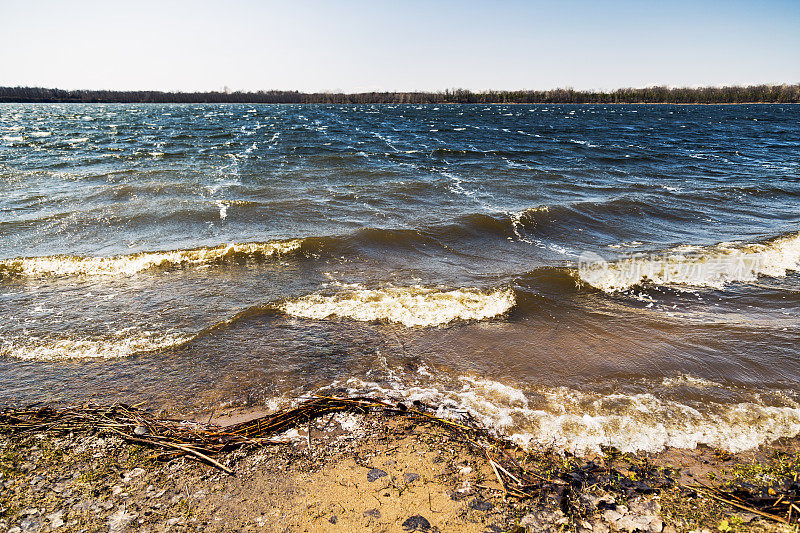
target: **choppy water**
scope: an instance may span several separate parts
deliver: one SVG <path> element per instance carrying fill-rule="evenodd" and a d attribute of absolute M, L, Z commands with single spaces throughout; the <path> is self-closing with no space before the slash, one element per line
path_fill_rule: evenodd
<path fill-rule="evenodd" d="M 800 122 L 800 107 L 775 105 L 717 106 L 480 106 L 0 105 L 0 402 L 140 401 L 187 411 L 240 403 L 266 403 L 319 390 L 384 393 L 398 398 L 417 398 L 469 411 L 520 442 L 543 442 L 578 451 L 609 443 L 631 450 L 709 443 L 736 450 L 800 431 Z"/>

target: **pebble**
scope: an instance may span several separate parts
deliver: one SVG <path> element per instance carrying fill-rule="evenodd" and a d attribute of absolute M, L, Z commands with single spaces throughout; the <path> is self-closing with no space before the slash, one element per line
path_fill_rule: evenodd
<path fill-rule="evenodd" d="M 414 515 L 405 520 L 402 524 L 403 529 L 407 531 L 429 531 L 431 528 L 431 524 L 427 519 L 420 515 Z"/>
<path fill-rule="evenodd" d="M 124 474 L 123 481 L 125 483 L 129 483 L 133 478 L 139 477 L 145 473 L 145 469 L 138 467 Z"/>
<path fill-rule="evenodd" d="M 409 472 L 404 474 L 404 482 L 408 484 L 418 480 L 420 479 L 420 475 L 416 473 Z"/>
<path fill-rule="evenodd" d="M 365 511 L 363 514 L 364 517 L 371 517 L 377 519 L 381 518 L 381 514 L 379 510 L 375 508 Z"/>
<path fill-rule="evenodd" d="M 60 510 L 46 516 L 47 519 L 50 520 L 51 526 L 54 529 L 61 527 L 64 523 L 63 519 L 64 511 Z"/>
<path fill-rule="evenodd" d="M 468 505 L 471 509 L 481 511 L 487 511 L 491 510 L 494 506 L 491 502 L 477 498 L 470 501 Z"/>
<path fill-rule="evenodd" d="M 367 474 L 367 479 L 369 482 L 373 482 L 380 478 L 388 475 L 386 471 L 376 468 L 372 468 Z"/>
<path fill-rule="evenodd" d="M 35 518 L 25 518 L 20 521 L 20 527 L 24 532 L 31 531 L 35 531 L 40 529 L 40 523 L 39 519 Z"/>
<path fill-rule="evenodd" d="M 556 511 L 551 511 L 544 509 L 540 509 L 535 513 L 531 513 L 524 516 L 520 523 L 524 527 L 529 531 L 542 532 L 559 531 L 564 528 L 560 527 L 567 523 L 568 519 L 560 509 Z"/>

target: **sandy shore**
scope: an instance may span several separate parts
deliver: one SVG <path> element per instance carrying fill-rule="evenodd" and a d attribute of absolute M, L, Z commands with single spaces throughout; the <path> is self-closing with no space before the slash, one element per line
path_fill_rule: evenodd
<path fill-rule="evenodd" d="M 285 443 L 240 450 L 216 458 L 237 473 L 232 477 L 210 466 L 182 457 L 166 462 L 155 459 L 159 452 L 111 437 L 32 435 L 0 436 L 0 530 L 15 533 L 27 531 L 393 531 L 487 532 L 516 531 L 795 531 L 789 527 L 727 505 L 686 487 L 697 483 L 717 485 L 731 481 L 765 484 L 770 476 L 784 475 L 798 466 L 798 441 L 786 441 L 734 456 L 706 448 L 633 456 L 610 451 L 598 457 L 576 458 L 543 452 L 525 457 L 528 469 L 544 473 L 555 466 L 577 474 L 593 469 L 619 472 L 618 482 L 566 481 L 532 498 L 519 498 L 503 489 L 485 456 L 442 428 L 403 418 L 386 418 L 373 415 L 338 414 L 313 421 L 309 438 L 306 428 L 291 430 L 282 436 Z M 253 413 L 229 413 L 224 421 L 252 417 Z"/>

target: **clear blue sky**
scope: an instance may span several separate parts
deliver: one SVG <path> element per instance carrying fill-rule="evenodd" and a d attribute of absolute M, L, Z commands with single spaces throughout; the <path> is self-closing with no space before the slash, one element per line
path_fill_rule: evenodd
<path fill-rule="evenodd" d="M 295 89 L 303 91 L 428 90 L 460 87 L 471 89 L 542 89 L 571 86 L 579 90 L 656 85 L 684 86 L 800 82 L 800 0 L 782 1 L 568 1 L 342 1 L 168 0 L 112 1 L 0 0 L 0 85 L 30 85 L 65 88 L 195 90 L 242 89 Z"/>

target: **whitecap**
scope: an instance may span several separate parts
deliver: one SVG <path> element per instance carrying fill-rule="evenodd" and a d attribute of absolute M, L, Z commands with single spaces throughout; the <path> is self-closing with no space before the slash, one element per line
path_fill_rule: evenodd
<path fill-rule="evenodd" d="M 473 288 L 463 288 L 452 290 L 444 290 L 419 286 L 379 288 L 375 289 L 358 288 L 327 295 L 321 294 L 312 294 L 284 302 L 278 307 L 287 314 L 301 318 L 322 319 L 334 317 L 363 321 L 385 321 L 398 323 L 408 327 L 418 326 L 425 327 L 439 326 L 458 320 L 481 320 L 496 317 L 509 311 L 516 304 L 515 295 L 511 289 L 498 289 L 486 292 Z"/>
<path fill-rule="evenodd" d="M 674 248 L 663 253 L 639 254 L 615 261 L 607 262 L 591 254 L 584 255 L 577 273 L 580 280 L 596 288 L 610 293 L 624 291 L 643 284 L 681 288 L 710 288 L 721 289 L 733 282 L 748 283 L 756 281 L 760 276 L 783 277 L 789 272 L 800 270 L 800 232 L 762 242 L 752 243 L 720 243 L 716 245 L 703 247 L 686 245 Z"/>
<path fill-rule="evenodd" d="M 300 249 L 303 240 L 296 239 L 285 241 L 257 242 L 228 244 L 220 246 L 168 251 L 146 252 L 106 257 L 61 255 L 10 259 L 0 261 L 0 277 L 11 276 L 33 277 L 50 276 L 108 276 L 123 275 L 130 276 L 149 269 L 210 264 L 217 263 L 236 256 L 244 256 L 252 258 L 278 256 L 294 252 Z"/>

